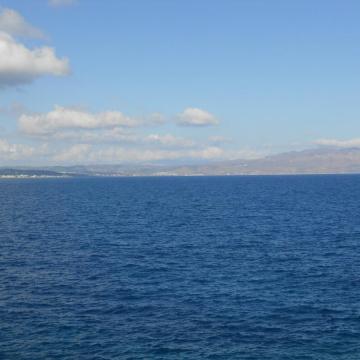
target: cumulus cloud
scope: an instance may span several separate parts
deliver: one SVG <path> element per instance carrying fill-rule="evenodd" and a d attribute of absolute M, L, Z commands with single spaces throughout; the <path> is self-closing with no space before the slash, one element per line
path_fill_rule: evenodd
<path fill-rule="evenodd" d="M 4 32 L 0 32 L 0 87 L 23 84 L 28 83 L 41 76 L 46 75 L 63 76 L 69 74 L 70 69 L 68 59 L 64 58 L 58 58 L 55 53 L 54 49 L 49 47 L 43 47 L 32 49 L 27 48 L 22 44 L 18 42 L 10 35 Z"/>
<path fill-rule="evenodd" d="M 50 163 L 76 163 L 80 164 L 109 163 L 120 163 L 183 160 L 202 160 L 225 159 L 233 158 L 235 153 L 217 146 L 225 140 L 219 137 L 194 140 L 169 133 L 148 133 L 149 124 L 156 126 L 164 123 L 162 114 L 150 115 L 140 119 L 127 116 L 118 111 L 92 112 L 78 108 L 55 106 L 53 110 L 45 113 L 33 113 L 25 112 L 18 119 L 18 127 L 22 135 L 29 136 L 32 142 L 39 143 L 45 141 L 51 144 L 43 157 Z M 197 126 L 204 126 L 206 121 L 217 123 L 214 116 L 202 110 L 190 111 L 185 109 L 183 120 L 197 117 Z M 250 157 L 254 155 L 247 153 Z"/>
<path fill-rule="evenodd" d="M 5 160 L 15 160 L 27 158 L 33 156 L 35 152 L 34 148 L 30 146 L 22 144 L 12 144 L 8 142 L 8 141 L 4 139 L 0 139 L 0 159 Z"/>
<path fill-rule="evenodd" d="M 208 139 L 210 143 L 215 144 L 220 144 L 231 143 L 232 141 L 232 139 L 222 136 L 218 136 L 218 135 L 216 136 L 210 136 Z"/>
<path fill-rule="evenodd" d="M 360 147 L 360 138 L 356 138 L 347 140 L 327 139 L 319 139 L 315 141 L 315 144 L 323 146 L 337 147 L 342 148 L 351 148 Z"/>
<path fill-rule="evenodd" d="M 53 157 L 53 161 L 54 160 L 58 162 L 69 162 L 69 163 L 82 161 L 86 161 L 88 157 L 91 146 L 88 144 L 77 144 L 73 146 L 60 152 Z"/>
<path fill-rule="evenodd" d="M 163 135 L 159 134 L 149 134 L 145 139 L 146 142 L 153 143 L 169 147 L 191 147 L 195 146 L 195 142 L 189 139 L 183 138 L 181 137 L 177 137 L 171 134 L 167 134 Z"/>
<path fill-rule="evenodd" d="M 34 124 L 29 124 L 27 118 L 28 120 L 29 115 L 24 115 L 20 117 L 19 124 L 21 131 L 27 135 L 39 137 L 45 139 L 70 142 L 76 141 L 77 142 L 101 144 L 114 143 L 120 143 L 138 145 L 151 145 L 172 148 L 187 148 L 194 147 L 198 144 L 190 139 L 169 134 L 155 134 L 143 135 L 135 133 L 124 127 L 104 128 L 95 128 L 89 129 L 79 128 L 67 129 L 63 128 L 54 130 L 44 129 L 37 123 L 34 130 Z M 32 118 L 37 115 L 30 115 Z"/>
<path fill-rule="evenodd" d="M 158 161 L 185 160 L 215 160 L 246 159 L 251 159 L 260 157 L 256 151 L 246 150 L 228 150 L 215 146 L 197 145 L 193 147 L 173 147 L 173 141 L 171 146 L 153 146 L 149 142 L 149 137 L 138 138 L 141 142 L 134 144 L 113 145 L 96 143 L 80 143 L 67 144 L 62 142 L 42 143 L 30 146 L 26 144 L 13 144 L 4 139 L 0 139 L 0 160 L 7 162 L 12 161 L 28 161 L 35 162 L 42 161 L 51 164 L 75 164 L 128 163 L 137 163 Z"/>
<path fill-rule="evenodd" d="M 35 27 L 30 24 L 23 18 L 21 14 L 11 9 L 5 8 L 0 10 L 0 31 L 1 31 L 13 36 L 18 36 L 34 38 L 46 38 L 45 34 L 39 29 Z"/>
<path fill-rule="evenodd" d="M 139 136 L 120 127 L 116 127 L 116 128 L 91 130 L 78 129 L 59 131 L 51 133 L 41 134 L 36 134 L 36 136 L 40 136 L 49 139 L 59 141 L 74 142 L 72 141 L 87 143 L 129 143 L 135 143 L 139 141 Z"/>
<path fill-rule="evenodd" d="M 50 156 L 50 161 L 57 163 L 65 163 L 69 164 L 74 163 L 92 164 L 99 163 L 128 163 L 132 162 L 137 163 L 169 160 L 188 159 L 197 159 L 210 160 L 222 158 L 225 154 L 223 149 L 216 147 L 207 147 L 196 149 L 170 149 L 133 147 L 115 146 L 99 146 L 88 144 L 75 144 L 67 148 L 63 148 L 57 151 Z"/>
<path fill-rule="evenodd" d="M 116 145 L 112 146 L 102 146 L 94 144 L 80 143 L 69 146 L 62 144 L 59 146 L 54 144 L 50 146 L 46 143 L 38 146 L 30 146 L 23 144 L 10 144 L 5 140 L 0 140 L 0 159 L 8 161 L 15 160 L 35 160 L 40 158 L 44 161 L 50 164 L 56 164 L 60 163 L 67 164 L 90 164 L 113 163 L 136 163 L 156 161 L 186 159 L 204 159 L 209 160 L 222 158 L 226 155 L 223 149 L 216 147 L 206 147 L 195 149 L 188 149 L 182 148 L 178 149 L 156 148 L 151 148 L 139 146 L 134 147 L 120 146 Z"/>
<path fill-rule="evenodd" d="M 49 0 L 49 5 L 54 7 L 69 6 L 74 4 L 78 1 L 74 0 Z"/>
<path fill-rule="evenodd" d="M 207 147 L 202 149 L 190 150 L 176 150 L 154 149 L 134 149 L 115 146 L 113 147 L 108 147 L 93 151 L 88 155 L 87 160 L 91 162 L 96 162 L 100 161 L 109 163 L 114 162 L 142 162 L 166 160 L 189 159 L 208 159 L 206 160 L 221 158 L 223 154 L 223 150 L 216 147 Z"/>
<path fill-rule="evenodd" d="M 44 114 L 23 114 L 19 119 L 19 127 L 22 132 L 31 135 L 45 135 L 54 133 L 66 129 L 96 129 L 122 127 L 133 127 L 138 125 L 138 121 L 123 114 L 117 111 L 109 111 L 97 113 L 93 113 L 82 110 L 63 107 L 59 106 L 55 106 L 54 110 Z"/>
<path fill-rule="evenodd" d="M 189 107 L 190 108 L 187 108 L 181 113 L 177 116 L 179 124 L 185 126 L 204 126 L 217 125 L 219 122 L 216 117 L 212 114 L 202 109 Z"/>

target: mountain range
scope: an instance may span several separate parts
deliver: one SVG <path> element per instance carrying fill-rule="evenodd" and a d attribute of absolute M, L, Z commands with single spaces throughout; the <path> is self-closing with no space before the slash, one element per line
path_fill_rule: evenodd
<path fill-rule="evenodd" d="M 297 174 L 349 174 L 360 173 L 360 148 L 319 148 L 300 151 L 287 152 L 269 156 L 260 159 L 246 160 L 217 161 L 194 165 L 178 165 L 174 166 L 154 164 L 148 164 L 128 165 L 124 164 L 118 165 L 87 165 L 65 166 L 51 166 L 32 168 L 26 167 L 6 168 L 0 168 L 0 175 L 5 176 L 6 174 L 19 175 L 24 174 L 38 176 L 44 175 L 57 176 L 153 176 L 191 176 L 214 175 L 268 175 Z"/>

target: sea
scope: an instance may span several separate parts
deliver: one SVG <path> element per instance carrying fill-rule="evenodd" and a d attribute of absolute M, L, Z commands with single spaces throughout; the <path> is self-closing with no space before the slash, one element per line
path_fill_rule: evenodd
<path fill-rule="evenodd" d="M 147 177 L 42 179 L 0 179 L 0 359 L 8 360 L 77 359 L 192 359 L 300 360 L 360 360 L 360 175 L 318 175 L 311 176 Z"/>

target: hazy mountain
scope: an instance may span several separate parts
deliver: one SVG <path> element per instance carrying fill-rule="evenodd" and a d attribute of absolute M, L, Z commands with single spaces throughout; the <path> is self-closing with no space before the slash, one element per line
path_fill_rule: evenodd
<path fill-rule="evenodd" d="M 245 160 L 227 161 L 194 167 L 185 167 L 176 169 L 176 172 L 185 172 L 189 171 L 201 174 L 206 174 L 223 175 L 227 174 L 232 175 L 240 174 L 251 175 L 260 174 L 264 175 L 269 174 L 323 174 L 360 173 L 360 149 L 356 148 L 352 149 L 328 149 L 324 148 L 320 149 L 282 153 L 255 160 Z"/>
<path fill-rule="evenodd" d="M 310 174 L 343 173 L 360 173 L 360 149 L 356 148 L 348 149 L 322 148 L 301 151 L 282 153 L 255 160 L 241 160 L 212 162 L 207 164 L 195 165 L 171 166 L 165 166 L 149 164 L 145 165 L 99 165 L 65 168 L 56 168 L 57 171 L 79 172 L 94 175 L 121 175 L 126 176 L 143 175 L 226 175 L 285 174 Z"/>
<path fill-rule="evenodd" d="M 111 166 L 101 169 L 114 174 L 118 173 L 125 175 L 231 175 L 254 175 L 291 174 L 315 174 L 360 173 L 360 149 L 336 149 L 323 148 L 318 149 L 283 153 L 266 157 L 261 159 L 251 160 L 242 160 L 211 162 L 212 163 L 198 165 L 170 166 L 140 166 L 131 168 Z"/>
<path fill-rule="evenodd" d="M 195 165 L 169 166 L 152 164 L 132 165 L 100 165 L 54 166 L 44 167 L 37 169 L 0 169 L 0 175 L 5 173 L 14 174 L 25 174 L 57 176 L 61 175 L 80 176 L 150 176 L 201 175 L 265 175 L 288 174 L 331 174 L 360 173 L 360 149 L 356 148 L 338 149 L 324 148 L 283 153 L 254 160 L 240 160 L 212 162 L 205 164 Z"/>

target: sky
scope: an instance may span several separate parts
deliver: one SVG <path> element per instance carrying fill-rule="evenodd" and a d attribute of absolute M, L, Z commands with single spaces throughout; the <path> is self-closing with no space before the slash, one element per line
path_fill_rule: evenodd
<path fill-rule="evenodd" d="M 19 164 L 27 165 L 109 163 L 173 163 L 255 158 L 281 152 L 317 147 L 360 147 L 360 60 L 360 1 L 353 0 L 105 0 L 0 0 L 0 165 Z"/>

